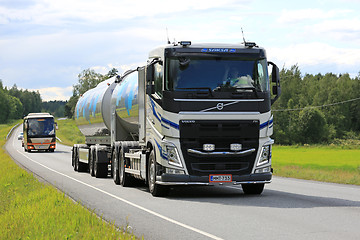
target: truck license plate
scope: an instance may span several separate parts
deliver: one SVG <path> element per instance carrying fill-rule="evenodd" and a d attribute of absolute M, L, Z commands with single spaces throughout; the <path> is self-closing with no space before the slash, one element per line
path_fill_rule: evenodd
<path fill-rule="evenodd" d="M 209 175 L 209 182 L 231 182 L 232 180 L 232 175 L 230 174 L 218 175 L 219 174 L 215 175 Z"/>

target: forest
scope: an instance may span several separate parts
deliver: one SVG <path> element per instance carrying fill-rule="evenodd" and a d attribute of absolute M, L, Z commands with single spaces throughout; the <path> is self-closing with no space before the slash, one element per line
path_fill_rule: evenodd
<path fill-rule="evenodd" d="M 294 65 L 289 69 L 284 68 L 280 71 L 281 91 L 281 95 L 272 107 L 274 118 L 274 137 L 276 144 L 288 145 L 301 144 L 328 144 L 338 140 L 351 139 L 360 140 L 360 73 L 355 78 L 346 73 L 337 75 L 332 73 L 312 75 L 313 74 L 302 74 L 298 66 Z M 26 90 L 19 90 L 15 85 L 9 89 L 3 86 L 0 79 L 0 123 L 5 123 L 12 119 L 19 119 L 31 112 L 48 112 L 57 117 L 65 117 L 72 118 L 74 110 L 78 97 L 89 89 L 94 87 L 100 82 L 108 78 L 117 74 L 117 70 L 113 69 L 107 74 L 103 75 L 95 72 L 94 70 L 86 69 L 81 72 L 78 76 L 78 83 L 73 86 L 73 96 L 66 102 L 60 101 L 42 102 L 39 92 L 30 92 Z"/>
<path fill-rule="evenodd" d="M 0 110 L 1 108 L 0 117 L 0 124 L 6 123 L 13 120 L 21 119 L 29 113 L 34 112 L 46 112 L 50 113 L 56 117 L 64 117 L 64 112 L 65 106 L 67 102 L 63 101 L 55 101 L 43 102 L 39 92 L 18 89 L 16 85 L 9 89 L 3 86 L 1 79 L 0 81 Z"/>
<path fill-rule="evenodd" d="M 274 117 L 274 133 L 273 137 L 277 144 L 291 145 L 298 144 L 332 143 L 335 139 L 360 139 L 360 73 L 355 77 L 351 78 L 349 74 L 344 74 L 336 75 L 332 73 L 312 75 L 308 74 L 302 75 L 298 66 L 293 66 L 289 69 L 283 69 L 280 71 L 281 91 L 281 96 L 272 106 Z"/>
<path fill-rule="evenodd" d="M 39 92 L 30 91 L 26 90 L 22 90 L 18 89 L 16 85 L 9 89 L 3 86 L 1 79 L 0 81 L 0 110 L 1 108 L 0 117 L 0 124 L 9 122 L 11 120 L 21 119 L 26 115 L 31 112 L 40 112 L 42 105 L 42 100 Z"/>

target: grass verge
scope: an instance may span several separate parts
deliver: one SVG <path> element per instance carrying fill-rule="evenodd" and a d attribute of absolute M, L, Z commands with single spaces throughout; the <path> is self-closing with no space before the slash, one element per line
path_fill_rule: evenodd
<path fill-rule="evenodd" d="M 13 125 L 0 125 L 0 197 L 0 238 L 3 239 L 137 239 L 134 235 L 118 229 L 114 224 L 110 224 L 97 217 L 94 212 L 89 211 L 79 204 L 74 202 L 59 191 L 53 187 L 40 182 L 28 172 L 16 165 L 3 149 L 6 135 Z"/>
<path fill-rule="evenodd" d="M 69 146 L 73 146 L 74 144 L 85 143 L 85 138 L 76 125 L 74 120 L 70 119 L 66 119 L 64 120 L 57 120 L 58 128 L 56 132 L 57 137 L 62 141 L 61 143 Z"/>
<path fill-rule="evenodd" d="M 272 163 L 274 170 L 274 175 L 278 176 L 320 181 L 348 184 L 360 185 L 360 150 L 359 145 L 343 147 L 345 145 L 336 146 L 274 146 L 273 149 Z"/>

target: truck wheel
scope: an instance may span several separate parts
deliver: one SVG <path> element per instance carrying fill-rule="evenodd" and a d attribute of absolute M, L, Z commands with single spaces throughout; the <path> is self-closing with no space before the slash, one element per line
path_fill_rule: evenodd
<path fill-rule="evenodd" d="M 116 146 L 113 152 L 112 161 L 112 171 L 113 179 L 115 184 L 118 185 L 120 184 L 119 169 L 119 154 L 118 149 Z"/>
<path fill-rule="evenodd" d="M 73 161 L 73 165 L 74 171 L 78 171 L 78 148 L 74 146 L 73 148 L 72 155 Z"/>
<path fill-rule="evenodd" d="M 102 178 L 107 177 L 108 169 L 108 165 L 103 163 L 99 163 L 97 158 L 98 158 L 96 151 L 95 150 L 95 154 L 94 159 L 95 157 L 94 164 L 94 176 L 97 178 Z"/>
<path fill-rule="evenodd" d="M 125 172 L 125 161 L 126 161 L 125 157 L 125 153 L 127 149 L 127 145 L 126 143 L 122 144 L 118 157 L 119 156 L 118 161 L 119 159 L 119 163 L 118 165 L 120 169 L 119 176 L 120 184 L 124 187 L 130 187 L 132 184 L 132 178 L 129 174 Z"/>
<path fill-rule="evenodd" d="M 166 196 L 169 192 L 169 187 L 156 184 L 156 161 L 154 151 L 151 151 L 150 155 L 149 156 L 148 175 L 148 182 L 149 190 L 152 195 L 156 197 L 162 197 Z"/>
<path fill-rule="evenodd" d="M 91 147 L 90 146 L 89 165 L 89 172 L 92 177 L 96 176 L 95 175 L 94 170 L 94 156 L 95 152 L 93 148 Z"/>
<path fill-rule="evenodd" d="M 260 184 L 242 184 L 242 188 L 244 193 L 250 195 L 258 195 L 262 193 L 264 188 L 264 183 Z"/>

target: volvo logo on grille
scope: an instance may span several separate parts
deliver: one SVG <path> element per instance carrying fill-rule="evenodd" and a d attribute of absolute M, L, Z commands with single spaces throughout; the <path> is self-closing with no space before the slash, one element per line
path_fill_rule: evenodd
<path fill-rule="evenodd" d="M 220 111 L 224 108 L 224 104 L 222 103 L 218 103 L 216 106 L 216 108 Z"/>

